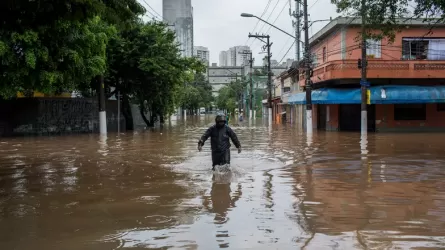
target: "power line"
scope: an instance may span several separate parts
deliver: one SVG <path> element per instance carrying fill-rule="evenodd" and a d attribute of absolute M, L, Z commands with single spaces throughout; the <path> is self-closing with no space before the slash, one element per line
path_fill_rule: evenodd
<path fill-rule="evenodd" d="M 308 11 L 316 4 L 321 0 L 316 0 L 308 9 Z"/>
<path fill-rule="evenodd" d="M 282 9 L 276 18 L 272 23 L 272 24 L 276 24 L 275 23 L 281 15 L 287 5 L 287 3 L 285 3 Z M 267 33 L 269 32 L 272 27 L 273 26 L 269 26 L 268 30 L 265 32 Z"/>
<path fill-rule="evenodd" d="M 274 12 L 280 1 L 278 0 L 277 1 L 277 2 L 271 12 L 266 20 L 266 22 L 268 22 L 270 18 Z M 266 24 L 266 23 L 264 23 L 260 30 L 256 33 L 261 33 L 261 31 L 262 31 Z M 255 38 L 250 45 L 251 47 L 255 41 Z"/>
<path fill-rule="evenodd" d="M 267 11 L 270 6 L 272 0 L 269 0 L 263 12 L 260 17 L 261 19 Z M 258 20 L 251 33 L 253 33 L 257 27 L 260 21 L 261 20 Z M 249 36 L 244 44 L 248 45 L 247 44 L 248 40 L 249 42 L 250 37 Z"/>
<path fill-rule="evenodd" d="M 295 43 L 295 39 L 294 41 L 285 54 L 279 62 L 278 64 L 282 64 L 281 63 L 288 54 L 294 45 Z"/>
<path fill-rule="evenodd" d="M 278 5 L 280 1 L 278 0 L 277 1 L 277 2 L 272 10 L 272 12 L 271 12 L 266 20 L 268 22 L 270 18 L 274 12 Z M 261 32 L 264 28 L 266 24 L 267 23 L 263 23 L 263 25 L 258 33 L 262 33 Z"/>
<path fill-rule="evenodd" d="M 160 15 L 153 7 L 152 9 L 151 5 L 145 0 L 142 1 L 155 13 L 154 15 L 151 11 L 150 13 L 150 10 L 146 9 L 146 11 L 152 15 L 153 17 L 162 21 L 164 21 L 168 23 L 168 21 L 163 18 L 162 15 Z"/>
<path fill-rule="evenodd" d="M 161 15 L 154 9 L 149 5 L 151 4 L 148 4 L 146 0 L 143 0 L 152 11 L 160 17 L 162 18 L 162 15 Z"/>

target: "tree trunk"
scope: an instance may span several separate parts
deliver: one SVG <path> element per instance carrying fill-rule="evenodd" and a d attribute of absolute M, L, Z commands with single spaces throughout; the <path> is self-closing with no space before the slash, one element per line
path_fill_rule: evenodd
<path fill-rule="evenodd" d="M 139 108 L 140 114 L 145 123 L 146 123 L 147 127 L 153 127 L 153 122 L 150 122 L 146 117 L 145 115 L 143 105 L 144 105 L 143 103 L 139 105 Z M 153 119 L 151 120 L 153 121 Z"/>
<path fill-rule="evenodd" d="M 153 110 L 151 113 L 151 122 L 153 128 L 155 122 L 157 122 L 157 115 Z"/>
<path fill-rule="evenodd" d="M 160 123 L 162 126 L 165 122 L 165 119 L 163 114 L 159 114 L 160 118 Z"/>
<path fill-rule="evenodd" d="M 126 126 L 126 130 L 133 130 L 134 128 L 133 119 L 132 115 L 130 101 L 129 103 L 128 97 L 126 94 L 122 94 L 122 111 L 123 115 L 125 118 Z"/>

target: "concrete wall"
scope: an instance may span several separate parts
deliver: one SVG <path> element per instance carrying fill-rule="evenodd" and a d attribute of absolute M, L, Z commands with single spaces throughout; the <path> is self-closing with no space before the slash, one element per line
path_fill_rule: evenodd
<path fill-rule="evenodd" d="M 327 111 L 326 116 L 327 114 L 326 126 L 326 130 L 329 131 L 338 131 L 339 129 L 339 104 L 335 104 L 333 105 L 327 105 Z"/>
<path fill-rule="evenodd" d="M 311 52 L 316 58 L 315 63 L 320 66 L 331 61 L 338 60 L 356 59 L 361 58 L 361 50 L 359 46 L 360 41 L 357 39 L 360 33 L 360 27 L 353 27 L 344 27 L 340 29 L 336 29 L 328 36 L 312 46 Z M 381 56 L 380 60 L 400 60 L 402 57 L 402 37 L 417 37 L 425 39 L 432 38 L 445 38 L 445 28 L 441 27 L 436 27 L 432 33 L 427 34 L 429 27 L 418 27 L 410 28 L 408 26 L 400 32 L 397 32 L 393 43 L 390 43 L 387 38 L 381 40 Z M 326 54 L 326 60 L 323 62 L 323 48 L 325 48 Z"/>
<path fill-rule="evenodd" d="M 97 101 L 92 99 L 84 98 L 18 98 L 20 99 L 9 100 L 0 102 L 0 136 L 31 135 L 45 135 L 58 134 L 81 133 L 95 133 L 99 131 L 98 108 Z M 109 132 L 117 131 L 117 101 L 112 101 L 108 100 L 106 104 L 107 118 L 107 124 Z M 120 119 L 121 127 L 121 131 L 125 131 L 125 119 L 122 114 Z"/>
<path fill-rule="evenodd" d="M 411 131 L 445 131 L 445 112 L 437 110 L 437 104 L 426 104 L 426 120 L 420 121 L 398 121 L 394 120 L 394 105 L 376 105 L 376 130 L 381 132 L 404 131 L 410 132 Z"/>
<path fill-rule="evenodd" d="M 394 105 L 376 105 L 376 132 L 417 132 L 440 131 L 445 131 L 445 111 L 438 111 L 437 104 L 426 104 L 426 120 L 412 121 L 414 120 L 406 121 L 398 121 L 394 120 Z M 339 109 L 340 105 L 336 104 L 337 105 L 327 105 L 327 110 L 326 131 L 339 131 Z M 318 116 L 317 111 L 319 105 L 313 105 L 313 119 L 314 129 L 316 128 L 317 118 Z"/>
<path fill-rule="evenodd" d="M 434 38 L 445 38 L 445 28 L 441 27 L 435 27 L 432 32 L 428 35 L 429 26 L 424 28 L 411 28 L 403 29 L 400 33 L 396 33 L 395 39 L 393 43 L 389 43 L 388 39 L 383 39 L 381 42 L 381 60 L 400 60 L 402 57 L 402 41 L 403 37 L 416 37 L 425 39 Z M 360 48 L 352 47 L 359 44 L 356 39 L 360 31 L 360 28 L 349 27 L 347 31 L 346 45 L 349 49 L 345 59 L 356 59 L 361 58 L 361 52 Z"/>

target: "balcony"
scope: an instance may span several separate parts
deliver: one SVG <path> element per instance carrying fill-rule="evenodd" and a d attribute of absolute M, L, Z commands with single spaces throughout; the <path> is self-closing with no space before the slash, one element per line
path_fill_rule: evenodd
<path fill-rule="evenodd" d="M 445 78 L 445 61 L 438 61 L 412 60 L 408 61 L 396 60 L 373 60 L 368 59 L 367 78 L 372 79 L 387 79 L 391 78 L 406 79 L 410 79 Z M 321 82 L 330 80 L 353 79 L 360 79 L 361 75 L 361 71 L 358 67 L 358 62 L 356 58 L 351 60 L 343 60 L 331 61 L 316 67 L 313 71 L 313 76 L 311 79 L 314 84 Z M 300 76 L 299 86 L 305 86 L 305 76 L 303 72 Z"/>

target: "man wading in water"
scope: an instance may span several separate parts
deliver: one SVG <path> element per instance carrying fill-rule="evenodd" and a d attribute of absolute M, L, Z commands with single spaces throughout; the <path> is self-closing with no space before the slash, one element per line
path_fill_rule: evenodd
<path fill-rule="evenodd" d="M 205 141 L 210 137 L 211 139 L 212 161 L 212 170 L 215 170 L 216 165 L 220 165 L 230 164 L 230 149 L 231 145 L 229 139 L 230 138 L 238 150 L 238 153 L 241 153 L 241 145 L 239 141 L 235 132 L 226 124 L 226 120 L 224 115 L 218 114 L 215 119 L 215 125 L 211 126 L 207 130 L 202 136 L 198 143 L 198 150 L 201 151 Z"/>

